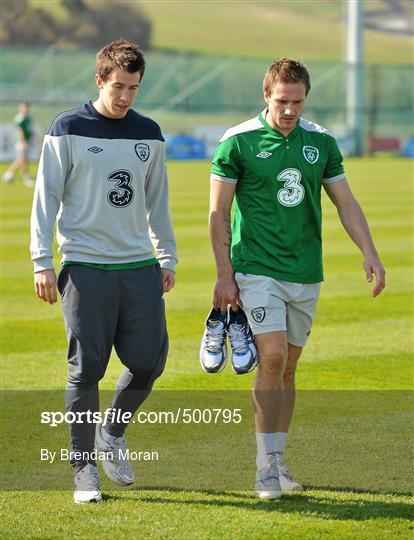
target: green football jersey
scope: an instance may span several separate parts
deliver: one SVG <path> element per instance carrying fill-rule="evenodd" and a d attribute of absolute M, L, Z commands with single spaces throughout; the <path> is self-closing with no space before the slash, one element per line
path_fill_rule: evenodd
<path fill-rule="evenodd" d="M 287 137 L 271 127 L 264 119 L 264 111 L 259 116 L 228 130 L 220 141 L 213 159 L 212 180 L 236 183 L 232 232 L 231 258 L 234 271 L 266 276 L 285 281 L 301 283 L 315 283 L 323 280 L 321 191 L 322 183 L 330 183 L 344 179 L 343 159 L 335 139 L 325 128 L 302 118 Z"/>
<path fill-rule="evenodd" d="M 14 121 L 15 126 L 19 128 L 23 131 L 23 134 L 25 142 L 29 143 L 33 137 L 33 131 L 32 118 L 29 116 L 24 116 L 19 113 L 15 118 Z"/>

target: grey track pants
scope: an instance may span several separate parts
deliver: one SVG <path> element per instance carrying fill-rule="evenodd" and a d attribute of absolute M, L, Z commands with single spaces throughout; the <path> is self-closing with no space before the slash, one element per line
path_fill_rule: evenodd
<path fill-rule="evenodd" d="M 79 265 L 64 266 L 59 276 L 58 286 L 62 299 L 62 307 L 68 342 L 68 377 L 66 393 L 66 405 L 68 412 L 99 411 L 98 383 L 104 376 L 113 345 L 125 368 L 116 385 L 115 394 L 111 407 L 117 410 L 134 414 L 149 394 L 154 381 L 163 372 L 168 350 L 168 337 L 166 327 L 161 270 L 158 264 L 136 269 L 106 271 Z M 91 452 L 94 447 L 95 423 L 71 423 L 72 451 Z M 104 428 L 113 436 L 122 436 L 127 424 L 123 423 L 108 423 Z"/>

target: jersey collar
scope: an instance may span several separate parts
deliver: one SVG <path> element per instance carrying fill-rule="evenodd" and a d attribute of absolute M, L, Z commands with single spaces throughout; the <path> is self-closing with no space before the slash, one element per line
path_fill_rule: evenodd
<path fill-rule="evenodd" d="M 267 130 L 275 135 L 275 137 L 284 140 L 288 139 L 291 140 L 295 139 L 299 133 L 299 126 L 300 118 L 299 118 L 295 127 L 288 135 L 287 137 L 277 130 L 273 128 L 266 122 L 265 118 L 268 111 L 266 107 L 258 116 L 259 120 L 262 124 Z"/>

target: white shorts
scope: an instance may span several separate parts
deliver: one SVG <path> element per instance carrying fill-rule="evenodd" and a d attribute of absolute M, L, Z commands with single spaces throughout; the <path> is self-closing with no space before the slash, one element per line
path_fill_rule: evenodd
<path fill-rule="evenodd" d="M 303 347 L 309 337 L 317 305 L 321 283 L 304 284 L 281 281 L 265 276 L 240 273 L 236 273 L 235 278 L 240 291 L 240 297 L 244 306 L 244 310 L 255 335 L 278 331 L 287 331 L 287 342 L 299 347 Z"/>
<path fill-rule="evenodd" d="M 33 145 L 32 141 L 25 144 L 19 142 L 15 145 L 16 152 L 16 156 L 17 158 L 26 159 L 27 161 L 30 152 L 31 152 Z"/>

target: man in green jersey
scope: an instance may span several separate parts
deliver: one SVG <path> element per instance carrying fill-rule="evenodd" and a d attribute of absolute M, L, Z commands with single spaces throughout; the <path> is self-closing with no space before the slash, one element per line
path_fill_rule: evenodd
<path fill-rule="evenodd" d="M 210 231 L 217 269 L 217 277 L 213 297 L 213 307 L 225 313 L 229 304 L 234 311 L 242 305 L 254 333 L 260 360 L 253 392 L 255 411 L 257 450 L 256 492 L 260 498 L 279 498 L 282 491 L 301 490 L 302 486 L 293 479 L 284 461 L 284 451 L 295 399 L 295 375 L 296 365 L 310 332 L 318 298 L 320 283 L 323 279 L 321 229 L 321 187 L 325 190 L 337 209 L 344 228 L 363 254 L 363 266 L 369 283 L 375 275 L 374 297 L 385 287 L 385 274 L 374 245 L 363 211 L 351 192 L 344 173 L 341 153 L 333 136 L 324 128 L 300 117 L 310 88 L 310 78 L 306 69 L 299 61 L 283 58 L 270 65 L 265 76 L 263 87 L 267 108 L 256 117 L 228 130 L 220 141 L 213 160 L 211 181 Z M 231 225 L 230 212 L 234 199 L 234 217 Z"/>
<path fill-rule="evenodd" d="M 26 101 L 19 104 L 19 111 L 14 120 L 14 124 L 16 128 L 17 135 L 16 152 L 16 158 L 10 166 L 8 170 L 4 172 L 3 179 L 6 182 L 11 182 L 16 172 L 21 169 L 23 176 L 23 182 L 28 187 L 33 187 L 34 183 L 28 172 L 28 166 L 29 152 L 34 139 L 33 123 L 29 112 L 30 106 Z"/>

